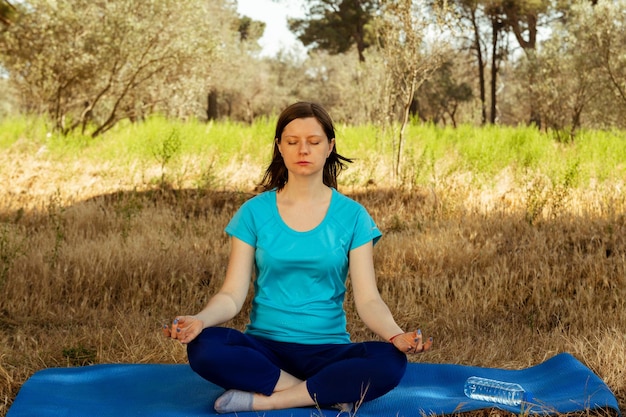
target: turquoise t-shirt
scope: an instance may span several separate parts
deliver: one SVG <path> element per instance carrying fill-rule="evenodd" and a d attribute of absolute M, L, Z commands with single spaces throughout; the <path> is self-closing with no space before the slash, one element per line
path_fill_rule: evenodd
<path fill-rule="evenodd" d="M 382 235 L 370 215 L 362 205 L 333 189 L 328 210 L 322 222 L 312 230 L 304 232 L 295 231 L 284 223 L 278 211 L 275 190 L 265 192 L 254 197 L 244 203 L 226 227 L 226 233 L 243 241 L 255 248 L 256 278 L 253 285 L 255 290 L 250 318 L 246 333 L 271 340 L 307 344 L 338 343 L 350 343 L 350 337 L 346 329 L 346 319 L 343 307 L 348 269 L 349 251 L 371 241 L 375 244 Z"/>

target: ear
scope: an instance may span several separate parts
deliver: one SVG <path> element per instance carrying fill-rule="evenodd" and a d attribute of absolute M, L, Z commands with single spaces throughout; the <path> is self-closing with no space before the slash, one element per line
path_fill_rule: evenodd
<path fill-rule="evenodd" d="M 327 159 L 329 157 L 334 148 L 335 144 L 335 140 L 334 138 L 330 141 L 329 146 L 329 150 L 327 155 Z"/>

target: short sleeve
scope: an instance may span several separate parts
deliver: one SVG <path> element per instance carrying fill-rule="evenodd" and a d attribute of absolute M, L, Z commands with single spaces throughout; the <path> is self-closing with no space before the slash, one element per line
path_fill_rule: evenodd
<path fill-rule="evenodd" d="M 226 227 L 225 231 L 230 237 L 235 237 L 256 248 L 257 236 L 254 217 L 248 201 L 239 208 Z"/>
<path fill-rule="evenodd" d="M 355 219 L 354 232 L 350 250 L 355 249 L 371 241 L 375 245 L 382 235 L 382 234 L 372 218 L 364 207 L 360 206 Z"/>

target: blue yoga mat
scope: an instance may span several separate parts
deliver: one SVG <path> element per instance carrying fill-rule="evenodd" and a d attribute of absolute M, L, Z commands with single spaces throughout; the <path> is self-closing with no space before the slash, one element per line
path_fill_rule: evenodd
<path fill-rule="evenodd" d="M 398 387 L 383 397 L 361 405 L 352 415 L 361 417 L 442 415 L 495 407 L 516 413 L 551 414 L 602 409 L 612 411 L 621 416 L 616 398 L 606 384 L 588 368 L 570 354 L 562 353 L 536 366 L 520 370 L 509 370 L 446 364 L 409 364 L 406 374 Z M 186 365 L 150 364 L 106 364 L 74 368 L 52 368 L 39 371 L 25 382 L 8 412 L 7 417 L 108 417 L 135 416 L 168 417 L 211 416 L 216 414 L 212 406 L 215 399 L 223 392 L 221 388 L 200 378 Z M 462 393 L 465 379 L 473 375 L 517 383 L 534 394 L 533 404 L 522 404 L 523 408 L 498 405 L 469 399 Z M 312 407 L 274 411 L 236 413 L 242 417 L 312 417 L 337 416 L 337 410 L 321 410 Z"/>

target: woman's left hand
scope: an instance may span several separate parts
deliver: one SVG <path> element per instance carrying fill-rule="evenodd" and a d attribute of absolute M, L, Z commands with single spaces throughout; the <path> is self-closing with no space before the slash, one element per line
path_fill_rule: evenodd
<path fill-rule="evenodd" d="M 164 325 L 162 331 L 164 336 L 168 338 L 177 339 L 184 344 L 191 342 L 203 329 L 203 324 L 201 320 L 195 316 L 179 316 L 174 319 L 171 327 Z"/>
<path fill-rule="evenodd" d="M 390 339 L 391 343 L 400 351 L 406 353 L 419 353 L 427 351 L 431 349 L 433 341 L 433 339 L 431 336 L 425 343 L 423 340 L 423 336 L 420 329 L 413 332 L 402 333 L 395 336 Z"/>

